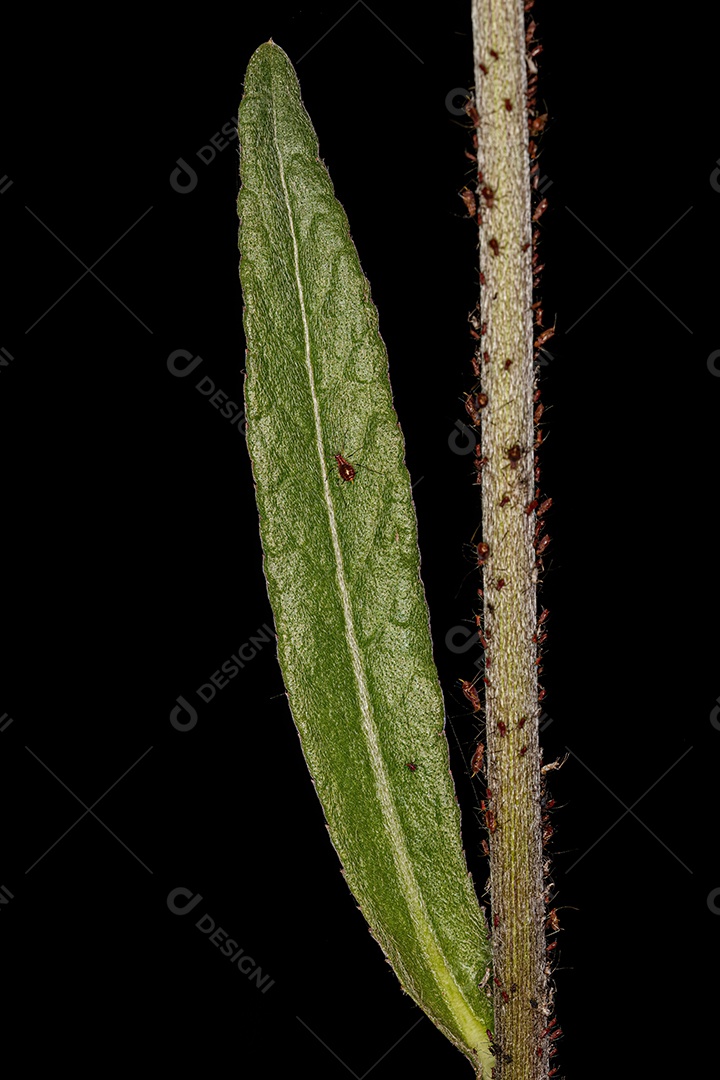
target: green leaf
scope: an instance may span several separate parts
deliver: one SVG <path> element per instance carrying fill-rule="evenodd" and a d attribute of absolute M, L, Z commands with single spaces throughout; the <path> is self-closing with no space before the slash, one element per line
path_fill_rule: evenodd
<path fill-rule="evenodd" d="M 459 810 L 450 773 L 441 690 L 433 660 L 427 607 L 420 577 L 416 521 L 402 439 L 392 401 L 386 349 L 378 331 L 378 317 L 342 210 L 318 153 L 317 138 L 301 100 L 296 75 L 286 54 L 271 42 L 260 46 L 249 63 L 239 117 L 242 187 L 239 195 L 241 278 L 245 306 L 247 439 L 255 478 L 268 589 L 277 627 L 279 656 L 295 724 L 348 884 L 404 988 L 486 1077 L 493 1062 L 486 1030 L 492 1026 L 491 1004 L 479 985 L 490 963 L 487 927 L 469 876 L 461 843 Z"/>

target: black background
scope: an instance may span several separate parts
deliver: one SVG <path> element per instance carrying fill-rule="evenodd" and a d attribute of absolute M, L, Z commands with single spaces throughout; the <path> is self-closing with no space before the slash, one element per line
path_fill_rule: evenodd
<path fill-rule="evenodd" d="M 473 84 L 469 4 L 448 1 L 431 14 L 410 3 L 330 6 L 124 10 L 120 21 L 69 13 L 49 15 L 18 38 L 12 87 L 19 110 L 11 122 L 0 211 L 13 232 L 6 258 L 1 421 L 9 513 L 6 518 L 2 808 L 8 835 L 0 873 L 7 1018 L 28 1072 L 64 1060 L 82 1077 L 148 1067 L 167 1073 L 343 1076 L 469 1076 L 469 1067 L 400 990 L 341 878 L 288 709 L 272 641 L 208 704 L 195 691 L 272 618 L 264 584 L 252 479 L 244 437 L 194 386 L 202 375 L 241 403 L 244 344 L 237 266 L 237 141 L 210 155 L 211 138 L 236 117 L 248 57 L 270 36 L 289 53 L 378 306 L 415 491 L 423 566 L 470 864 L 482 889 L 478 797 L 465 772 L 476 729 L 455 680 L 473 673 L 473 656 L 446 647 L 447 631 L 471 620 L 475 579 L 465 547 L 480 517 L 469 458 L 452 453 L 448 443 L 471 380 L 467 314 L 477 298 L 476 238 L 457 191 L 471 179 L 469 126 L 447 104 L 449 92 Z M 547 423 L 542 487 L 554 500 L 542 601 L 551 611 L 545 675 L 545 758 L 571 753 L 550 784 L 558 803 L 553 850 L 562 924 L 556 972 L 562 1075 L 659 1075 L 679 1034 L 667 1026 L 687 989 L 667 938 L 687 921 L 718 937 L 706 898 L 718 875 L 700 880 L 687 826 L 699 740 L 720 738 L 703 713 L 697 739 L 676 681 L 684 658 L 672 595 L 698 586 L 691 567 L 678 580 L 672 559 L 686 540 L 667 519 L 667 499 L 678 500 L 674 469 L 693 460 L 693 446 L 672 437 L 693 403 L 720 390 L 705 361 L 717 342 L 699 341 L 685 282 L 691 228 L 710 228 L 718 195 L 708 181 L 717 145 L 695 170 L 685 104 L 664 92 L 665 34 L 615 2 L 595 11 L 538 3 L 542 91 L 551 120 L 542 142 L 541 172 L 550 207 L 542 220 L 545 312 L 558 326 L 541 372 Z M 275 981 L 263 994 L 194 925 L 206 913 Z M 176 886 L 203 895 L 193 917 L 173 915 L 165 899 Z M 170 375 L 166 358 L 177 348 L 203 358 L 195 378 Z M 191 731 L 176 731 L 168 717 L 179 696 L 195 702 L 199 719 Z M 180 158 L 195 168 L 196 184 L 180 193 L 169 182 Z M 600 1050 L 603 1027 L 631 1036 L 626 1050 Z"/>

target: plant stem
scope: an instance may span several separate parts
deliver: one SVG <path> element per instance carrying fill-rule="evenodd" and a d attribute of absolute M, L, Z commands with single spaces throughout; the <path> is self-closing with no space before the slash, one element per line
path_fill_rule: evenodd
<path fill-rule="evenodd" d="M 496 1080 L 541 1080 L 548 1072 L 548 1041 L 541 1036 L 552 1007 L 547 978 L 541 816 L 542 781 L 538 729 L 537 643 L 535 513 L 529 507 L 534 497 L 532 236 L 524 0 L 473 0 L 476 103 L 478 118 L 478 207 L 482 220 L 480 226 L 481 314 L 482 391 L 488 396 L 482 421 L 482 540 L 490 546 L 484 573 L 484 632 L 487 643 L 486 748 L 488 790 L 486 820 L 489 831 L 495 1014 Z"/>

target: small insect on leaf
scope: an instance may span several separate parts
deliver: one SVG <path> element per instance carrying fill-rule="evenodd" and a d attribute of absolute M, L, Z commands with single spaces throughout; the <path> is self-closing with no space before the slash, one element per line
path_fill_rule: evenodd
<path fill-rule="evenodd" d="M 461 190 L 459 194 L 463 201 L 470 217 L 474 217 L 477 211 L 477 205 L 475 196 L 471 190 L 466 187 Z"/>
<path fill-rule="evenodd" d="M 544 114 L 529 121 L 529 127 L 531 134 L 538 134 L 543 131 L 548 119 L 548 114 Z"/>
<path fill-rule="evenodd" d="M 492 208 L 494 204 L 494 192 L 490 187 L 486 185 L 481 190 L 481 194 L 485 202 L 485 204 L 488 208 Z"/>
<path fill-rule="evenodd" d="M 539 517 L 543 516 L 552 505 L 553 500 L 552 497 L 547 497 L 540 505 L 537 512 L 537 516 Z"/>
<path fill-rule="evenodd" d="M 490 551 L 489 545 L 484 541 L 480 541 L 477 545 L 477 565 L 480 566 L 484 565 Z"/>
<path fill-rule="evenodd" d="M 476 473 L 476 477 L 475 484 L 477 485 L 481 484 L 482 476 L 482 471 L 485 465 L 488 464 L 488 458 L 482 454 L 480 444 L 478 443 L 475 449 L 474 466 Z"/>
<path fill-rule="evenodd" d="M 342 480 L 348 482 L 354 481 L 356 474 L 356 470 L 354 466 L 344 458 L 342 454 L 338 453 L 334 455 L 334 457 L 337 463 L 339 475 Z"/>
<path fill-rule="evenodd" d="M 558 915 L 557 908 L 553 908 L 548 914 L 546 918 L 546 924 L 548 928 L 555 932 L 560 931 L 561 927 Z"/>
<path fill-rule="evenodd" d="M 460 684 L 464 695 L 472 705 L 475 712 L 480 711 L 481 707 L 481 704 L 477 690 L 473 682 L 460 679 Z"/>
<path fill-rule="evenodd" d="M 550 536 L 546 534 L 542 538 L 537 545 L 536 552 L 539 557 L 542 554 L 550 543 Z"/>
<path fill-rule="evenodd" d="M 567 752 L 565 756 L 562 760 L 558 759 L 541 767 L 541 773 L 545 774 L 550 771 L 559 770 L 567 762 L 569 755 Z"/>
<path fill-rule="evenodd" d="M 474 127 L 479 127 L 480 123 L 480 118 L 473 102 L 468 100 L 465 106 L 465 111 L 472 123 Z"/>
<path fill-rule="evenodd" d="M 465 406 L 466 410 L 474 425 L 479 425 L 481 420 L 481 414 L 480 410 L 486 407 L 488 403 L 488 396 L 484 393 L 479 393 L 475 395 L 469 395 L 466 399 Z"/>
<path fill-rule="evenodd" d="M 537 339 L 535 339 L 534 344 L 535 348 L 539 348 L 548 340 L 554 335 L 555 331 L 555 327 L 551 327 L 541 333 Z"/>

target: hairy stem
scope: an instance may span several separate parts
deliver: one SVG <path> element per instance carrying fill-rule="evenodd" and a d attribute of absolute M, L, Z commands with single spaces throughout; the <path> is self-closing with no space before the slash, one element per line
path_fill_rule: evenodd
<path fill-rule="evenodd" d="M 532 269 L 532 232 L 524 0 L 473 0 L 473 17 L 478 150 L 478 204 L 480 227 L 482 393 L 488 397 L 482 411 L 482 539 L 489 547 L 484 570 L 484 627 L 487 673 L 486 702 L 487 778 L 486 821 L 489 832 L 495 1011 L 496 1080 L 538 1080 L 548 1074 L 548 1045 L 542 1035 L 550 1010 L 546 968 L 541 817 L 542 776 L 538 733 L 537 636 L 537 554 L 535 549 L 534 476 Z"/>

